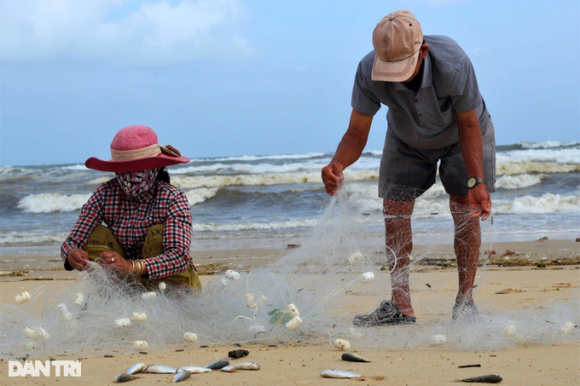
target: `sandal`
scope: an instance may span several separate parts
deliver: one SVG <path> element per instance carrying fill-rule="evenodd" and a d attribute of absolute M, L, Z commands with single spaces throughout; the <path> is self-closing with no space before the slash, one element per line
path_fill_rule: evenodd
<path fill-rule="evenodd" d="M 393 325 L 412 324 L 416 322 L 416 317 L 403 314 L 397 305 L 391 301 L 385 300 L 381 304 L 375 311 L 368 315 L 360 314 L 355 316 L 352 323 L 356 326 L 365 327 L 370 327 L 388 325 Z"/>
<path fill-rule="evenodd" d="M 473 302 L 465 301 L 456 302 L 452 310 L 452 320 L 457 321 L 470 322 L 474 320 L 479 316 L 479 312 L 477 308 Z"/>

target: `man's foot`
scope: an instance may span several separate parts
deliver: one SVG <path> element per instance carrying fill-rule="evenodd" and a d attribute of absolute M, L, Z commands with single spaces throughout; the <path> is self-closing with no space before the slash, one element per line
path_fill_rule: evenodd
<path fill-rule="evenodd" d="M 375 311 L 368 315 L 359 314 L 354 317 L 353 322 L 354 325 L 362 327 L 370 327 L 388 325 L 411 324 L 416 322 L 416 318 L 413 316 L 409 316 L 402 313 L 396 304 L 391 301 L 385 300 L 381 304 Z"/>
<path fill-rule="evenodd" d="M 474 303 L 469 301 L 459 301 L 455 303 L 455 304 L 452 310 L 452 321 L 470 322 L 476 319 L 479 315 L 478 310 Z"/>

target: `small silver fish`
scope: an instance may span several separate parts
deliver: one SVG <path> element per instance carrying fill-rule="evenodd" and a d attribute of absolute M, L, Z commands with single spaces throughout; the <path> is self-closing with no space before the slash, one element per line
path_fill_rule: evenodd
<path fill-rule="evenodd" d="M 369 363 L 371 362 L 355 354 L 351 353 L 343 353 L 341 357 L 343 361 L 358 362 L 365 363 Z"/>
<path fill-rule="evenodd" d="M 146 363 L 138 363 L 133 365 L 127 370 L 126 374 L 135 374 L 141 372 L 146 365 L 144 364 Z"/>
<path fill-rule="evenodd" d="M 258 363 L 252 362 L 243 362 L 245 363 L 236 364 L 234 367 L 238 370 L 259 370 L 262 368 L 261 367 Z"/>
<path fill-rule="evenodd" d="M 236 367 L 232 365 L 227 365 L 229 366 L 226 366 L 222 368 L 221 367 L 221 371 L 228 372 L 236 372 L 237 370 L 237 368 Z"/>
<path fill-rule="evenodd" d="M 333 370 L 324 370 L 319 374 L 323 377 L 328 378 L 350 379 L 355 379 L 362 380 L 365 378 L 360 374 L 358 374 L 346 371 L 335 369 Z"/>
<path fill-rule="evenodd" d="M 476 377 L 468 378 L 461 380 L 457 380 L 457 382 L 476 383 L 497 383 L 501 382 L 504 378 L 500 375 L 490 374 L 486 375 L 484 375 Z"/>
<path fill-rule="evenodd" d="M 174 377 L 173 382 L 179 382 L 188 379 L 191 375 L 192 373 L 189 371 L 185 370 L 177 373 Z"/>
<path fill-rule="evenodd" d="M 135 376 L 130 374 L 124 373 L 120 374 L 118 374 L 115 378 L 115 382 L 120 383 L 127 382 L 132 380 L 136 378 Z"/>
<path fill-rule="evenodd" d="M 222 360 L 218 360 L 218 361 L 211 363 L 206 366 L 205 367 L 212 370 L 218 370 L 229 365 L 231 363 L 228 361 Z"/>
<path fill-rule="evenodd" d="M 190 365 L 188 366 L 183 366 L 177 369 L 177 372 L 188 371 L 192 374 L 195 374 L 212 372 L 214 370 L 212 370 L 208 368 L 195 366 L 194 365 Z"/>
<path fill-rule="evenodd" d="M 165 374 L 174 374 L 178 371 L 176 369 L 168 366 L 162 365 L 149 365 L 142 369 L 143 374 L 144 373 L 148 373 Z"/>

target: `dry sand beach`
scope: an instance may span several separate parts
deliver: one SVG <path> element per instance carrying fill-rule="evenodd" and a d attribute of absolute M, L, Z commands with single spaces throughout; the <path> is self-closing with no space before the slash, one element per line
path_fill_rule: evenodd
<path fill-rule="evenodd" d="M 502 374 L 504 385 L 543 385 L 578 384 L 580 377 L 580 346 L 574 341 L 567 345 L 544 346 L 522 345 L 512 349 L 482 352 L 463 352 L 440 348 L 392 350 L 354 350 L 372 363 L 353 363 L 340 360 L 342 352 L 334 348 L 331 343 L 301 341 L 297 343 L 271 345 L 243 344 L 243 348 L 251 351 L 247 359 L 261 364 L 261 371 L 239 371 L 233 374 L 220 372 L 193 375 L 186 382 L 208 385 L 310 385 L 331 384 L 408 385 L 443 385 L 455 380 L 486 374 Z M 493 246 L 500 260 L 507 261 L 521 257 L 535 261 L 534 265 L 501 267 L 494 263 L 487 268 L 486 280 L 477 296 L 477 301 L 484 307 L 511 309 L 538 308 L 554 303 L 577 300 L 580 275 L 580 265 L 558 265 L 566 258 L 579 258 L 579 244 L 569 240 L 553 241 L 497 243 Z M 146 354 L 121 354 L 114 352 L 98 351 L 59 355 L 55 360 L 82 360 L 82 377 L 8 378 L 8 358 L 2 358 L 0 369 L 0 384 L 41 385 L 112 384 L 116 374 L 124 372 L 135 363 L 160 364 L 172 366 L 191 364 L 203 366 L 218 358 L 226 358 L 228 351 L 238 348 L 232 345 L 200 347 L 198 343 L 175 345 L 158 350 L 148 350 Z M 48 268 L 45 261 L 27 261 L 27 272 L 22 276 L 9 276 L 9 272 L 22 271 L 22 256 L 14 257 L 4 256 L 0 280 L 0 302 L 13 304 L 15 296 L 45 283 L 60 291 L 78 282 L 80 274 L 63 271 L 55 261 Z M 419 323 L 429 323 L 441 310 L 430 310 L 430 302 L 447 302 L 450 311 L 456 289 L 456 269 L 440 267 L 436 270 L 424 269 L 412 274 L 415 308 Z M 287 252 L 282 249 L 199 251 L 192 255 L 201 272 L 223 271 L 229 267 L 242 265 L 246 270 L 269 263 Z M 365 381 L 326 379 L 319 377 L 323 369 L 342 369 L 365 375 Z M 348 296 L 357 297 L 356 302 L 350 302 L 341 312 L 354 314 L 372 309 L 375 305 L 362 295 L 352 292 Z M 170 384 L 173 376 L 158 374 L 137 374 L 138 378 L 130 384 Z M 203 274 L 201 278 L 204 285 L 221 276 Z M 469 364 L 481 364 L 479 368 L 457 368 Z M 508 249 L 515 252 L 517 256 L 501 254 Z M 49 358 L 40 356 L 28 358 L 34 360 L 45 360 Z M 385 334 L 395 327 L 380 327 Z M 438 283 L 430 289 L 421 283 Z"/>

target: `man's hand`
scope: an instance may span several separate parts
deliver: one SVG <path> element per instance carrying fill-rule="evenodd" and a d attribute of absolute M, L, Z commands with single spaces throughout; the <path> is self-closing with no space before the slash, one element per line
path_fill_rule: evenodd
<path fill-rule="evenodd" d="M 468 195 L 468 204 L 470 212 L 469 212 L 468 216 L 473 217 L 481 217 L 481 220 L 484 221 L 490 216 L 492 203 L 491 202 L 490 196 L 484 183 L 478 183 L 474 188 L 469 190 Z"/>
<path fill-rule="evenodd" d="M 332 160 L 327 166 L 322 169 L 322 178 L 327 193 L 332 196 L 339 190 L 344 179 L 343 170 L 358 160 L 362 153 L 366 144 L 373 118 L 373 116 L 361 113 L 353 109 L 347 131 L 343 137 Z"/>
<path fill-rule="evenodd" d="M 340 188 L 344 179 L 343 173 L 342 172 L 344 168 L 340 163 L 332 162 L 322 169 L 322 179 L 324 183 L 326 191 L 329 195 L 333 196 Z"/>
<path fill-rule="evenodd" d="M 90 268 L 89 257 L 88 253 L 81 249 L 73 249 L 69 251 L 67 256 L 67 260 L 69 264 L 73 269 L 81 271 L 86 270 Z"/>
<path fill-rule="evenodd" d="M 112 251 L 103 251 L 100 255 L 97 261 L 100 265 L 105 267 L 109 269 L 125 273 L 131 273 L 133 272 L 132 268 L 133 266 L 131 262 L 125 259 L 120 255 L 116 252 Z"/>

